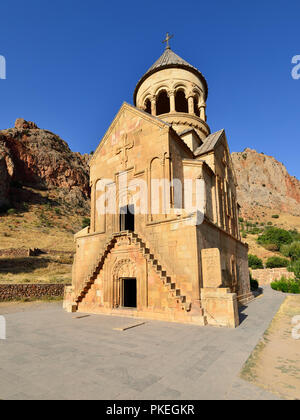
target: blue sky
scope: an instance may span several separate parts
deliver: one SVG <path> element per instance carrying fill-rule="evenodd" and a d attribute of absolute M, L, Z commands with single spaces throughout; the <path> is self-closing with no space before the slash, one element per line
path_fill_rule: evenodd
<path fill-rule="evenodd" d="M 292 0 L 286 1 L 216 1 L 161 1 L 153 0 L 146 2 L 140 1 L 52 0 L 3 0 L 1 4 L 0 55 L 5 56 L 7 64 L 7 80 L 0 80 L 0 129 L 12 127 L 16 118 L 21 117 L 36 122 L 39 127 L 51 130 L 68 142 L 72 150 L 84 153 L 95 149 L 124 100 L 132 104 L 133 91 L 138 80 L 162 53 L 164 48 L 162 42 L 167 31 L 176 34 L 170 45 L 174 51 L 201 71 L 208 81 L 209 93 L 207 105 L 208 123 L 213 131 L 225 128 L 231 151 L 240 151 L 249 147 L 273 156 L 285 164 L 290 174 L 300 178 L 299 152 L 300 128 L 300 80 L 295 80 L 291 77 L 292 57 L 300 53 L 299 32 L 300 2 Z"/>

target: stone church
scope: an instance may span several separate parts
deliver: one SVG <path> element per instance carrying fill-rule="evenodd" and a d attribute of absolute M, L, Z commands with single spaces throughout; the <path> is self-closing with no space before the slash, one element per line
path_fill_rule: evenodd
<path fill-rule="evenodd" d="M 137 83 L 133 97 L 134 106 L 124 102 L 90 161 L 91 215 L 91 225 L 75 235 L 76 253 L 74 261 L 72 286 L 66 288 L 64 306 L 67 311 L 134 317 L 195 324 L 234 327 L 239 325 L 238 305 L 247 303 L 251 298 L 247 253 L 249 248 L 241 240 L 238 223 L 239 207 L 236 196 L 236 180 L 224 129 L 211 134 L 206 115 L 208 88 L 206 80 L 199 70 L 181 58 L 170 49 L 167 36 L 167 45 L 163 54 L 142 77 Z M 201 194 L 203 205 L 202 216 L 199 220 L 185 209 L 184 202 L 196 197 L 198 185 L 202 185 Z M 154 190 L 155 181 L 164 181 Z M 143 195 L 137 193 L 146 190 Z"/>

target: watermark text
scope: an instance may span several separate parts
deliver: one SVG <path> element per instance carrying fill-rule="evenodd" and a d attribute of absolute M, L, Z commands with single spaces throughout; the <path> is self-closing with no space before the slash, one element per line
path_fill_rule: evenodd
<path fill-rule="evenodd" d="M 5 80 L 6 78 L 6 60 L 4 56 L 0 55 L 0 79 Z"/>

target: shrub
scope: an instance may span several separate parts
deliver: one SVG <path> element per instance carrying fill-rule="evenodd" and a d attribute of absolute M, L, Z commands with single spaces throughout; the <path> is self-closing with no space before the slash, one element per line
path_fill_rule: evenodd
<path fill-rule="evenodd" d="M 300 279 L 300 260 L 296 260 L 298 261 L 292 262 L 292 263 L 288 268 L 288 269 L 290 272 L 294 272 L 295 275 L 297 279 Z"/>
<path fill-rule="evenodd" d="M 280 257 L 276 256 L 268 258 L 268 259 L 266 263 L 266 267 L 268 268 L 272 268 L 287 267 L 289 264 L 289 260 L 288 260 L 285 258 Z"/>
<path fill-rule="evenodd" d="M 242 223 L 244 222 L 244 219 L 241 217 L 239 217 L 239 222 Z"/>
<path fill-rule="evenodd" d="M 262 245 L 273 244 L 277 245 L 277 250 L 279 250 L 282 245 L 289 244 L 293 242 L 293 239 L 291 233 L 283 229 L 278 228 L 274 227 L 269 227 L 271 228 L 266 229 L 264 233 L 258 237 L 257 242 Z"/>
<path fill-rule="evenodd" d="M 296 230 L 298 229 L 293 229 L 295 230 L 289 230 L 289 232 L 291 235 L 293 239 L 293 241 L 300 241 L 300 233 Z"/>
<path fill-rule="evenodd" d="M 86 217 L 85 216 L 82 220 L 82 229 L 86 228 L 86 227 L 90 226 L 90 218 Z"/>
<path fill-rule="evenodd" d="M 10 215 L 12 215 L 16 213 L 16 210 L 12 208 L 11 208 L 7 210 L 7 214 Z"/>
<path fill-rule="evenodd" d="M 272 218 L 277 219 L 279 218 L 279 215 L 275 214 L 276 215 L 272 215 Z"/>
<path fill-rule="evenodd" d="M 292 279 L 288 279 L 283 276 L 282 275 L 281 279 L 273 282 L 271 284 L 272 289 L 286 293 L 289 293 L 300 294 L 300 284 L 299 280 Z"/>
<path fill-rule="evenodd" d="M 251 273 L 250 276 L 250 285 L 251 291 L 255 291 L 259 288 L 259 284 L 257 280 L 253 279 Z"/>
<path fill-rule="evenodd" d="M 282 245 L 280 249 L 280 251 L 284 256 L 289 257 L 293 260 L 291 261 L 297 261 L 295 260 L 300 259 L 300 241 L 295 241 L 288 245 Z"/>
<path fill-rule="evenodd" d="M 248 257 L 248 264 L 250 268 L 255 269 L 260 269 L 264 268 L 262 260 L 255 255 L 249 254 Z"/>
<path fill-rule="evenodd" d="M 55 208 L 55 211 L 56 215 L 61 215 L 61 210 L 59 208 Z"/>
<path fill-rule="evenodd" d="M 262 229 L 258 227 L 254 227 L 251 231 L 252 234 L 259 234 L 263 232 L 263 229 Z"/>
<path fill-rule="evenodd" d="M 247 238 L 247 235 L 244 231 L 242 234 L 242 238 Z"/>

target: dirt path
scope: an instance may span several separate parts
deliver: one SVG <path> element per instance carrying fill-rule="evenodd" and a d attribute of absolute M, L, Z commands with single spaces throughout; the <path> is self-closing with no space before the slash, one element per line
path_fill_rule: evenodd
<path fill-rule="evenodd" d="M 295 339 L 292 335 L 292 330 L 296 325 L 291 324 L 293 317 L 300 314 L 300 295 L 289 296 L 284 301 L 269 327 L 265 333 L 263 338 L 258 344 L 243 368 L 241 373 L 241 377 L 285 399 L 300 399 L 300 339 Z"/>

